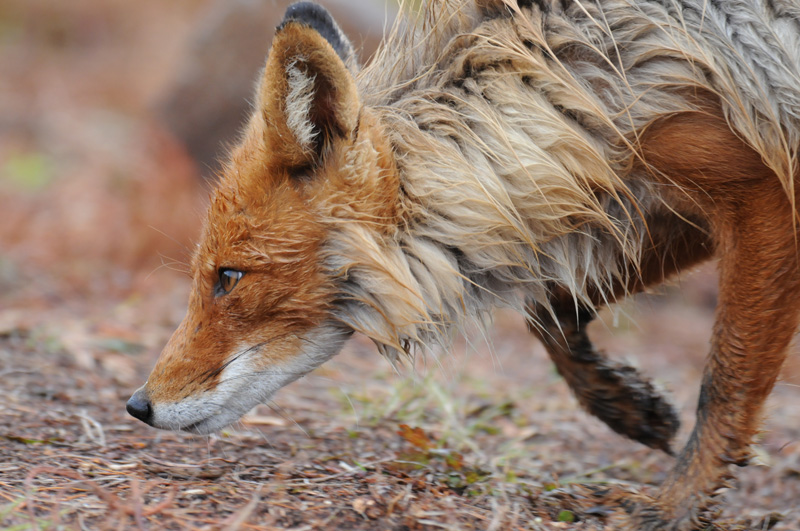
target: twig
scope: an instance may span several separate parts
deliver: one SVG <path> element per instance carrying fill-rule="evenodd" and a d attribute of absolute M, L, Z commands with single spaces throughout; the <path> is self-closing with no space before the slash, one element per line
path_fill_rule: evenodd
<path fill-rule="evenodd" d="M 355 474 L 363 472 L 360 467 L 355 467 L 355 468 L 327 476 L 315 478 L 307 478 L 291 480 L 286 481 L 285 483 L 291 485 L 298 484 L 321 483 L 344 476 Z M 361 467 L 365 468 L 384 463 L 397 461 L 394 459 L 384 459 L 382 460 L 360 464 Z"/>
<path fill-rule="evenodd" d="M 253 495 L 251 499 L 242 510 L 232 514 L 229 518 L 222 522 L 222 524 L 226 530 L 235 531 L 244 525 L 246 521 L 251 515 L 259 503 L 262 486 L 260 486 Z"/>
<path fill-rule="evenodd" d="M 137 479 L 132 479 L 131 491 L 134 502 L 127 504 L 115 495 L 102 488 L 78 473 L 71 470 L 45 466 L 32 468 L 26 477 L 24 484 L 27 492 L 31 493 L 33 480 L 38 474 L 47 473 L 69 478 L 83 483 L 112 509 L 135 518 L 140 528 L 144 530 L 144 522 L 143 518 L 159 512 L 173 503 L 177 490 L 175 486 L 171 488 L 162 502 L 151 506 L 141 505 L 141 497 L 149 491 L 155 483 L 150 481 L 139 494 L 139 484 Z M 33 504 L 27 503 L 27 508 L 32 524 L 36 527 L 35 515 L 33 511 Z"/>

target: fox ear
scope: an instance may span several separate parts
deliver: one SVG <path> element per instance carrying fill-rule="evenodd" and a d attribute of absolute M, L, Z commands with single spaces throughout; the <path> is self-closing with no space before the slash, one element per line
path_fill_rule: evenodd
<path fill-rule="evenodd" d="M 257 96 L 257 112 L 264 121 L 267 145 L 275 161 L 288 168 L 304 167 L 318 163 L 327 146 L 338 137 L 349 137 L 355 132 L 360 107 L 353 72 L 357 68 L 353 48 L 327 11 L 316 4 L 302 2 L 289 7 L 282 23 L 277 29 Z"/>

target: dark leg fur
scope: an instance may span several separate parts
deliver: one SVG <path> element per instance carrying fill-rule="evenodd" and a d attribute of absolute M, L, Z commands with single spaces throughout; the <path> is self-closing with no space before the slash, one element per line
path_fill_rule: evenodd
<path fill-rule="evenodd" d="M 676 412 L 652 384 L 635 369 L 623 363 L 607 358 L 603 352 L 596 350 L 587 336 L 586 327 L 594 316 L 592 312 L 582 309 L 578 311 L 573 306 L 569 308 L 556 307 L 557 321 L 546 311 L 533 309 L 537 325 L 529 325 L 530 330 L 541 339 L 555 365 L 584 409 L 604 422 L 616 432 L 648 446 L 672 454 L 670 443 L 680 425 Z"/>

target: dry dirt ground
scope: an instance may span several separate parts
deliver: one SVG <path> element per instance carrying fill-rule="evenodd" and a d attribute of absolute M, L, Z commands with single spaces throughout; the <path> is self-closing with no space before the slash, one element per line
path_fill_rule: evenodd
<path fill-rule="evenodd" d="M 197 0 L 124 2 L 7 0 L 0 7 L 0 279 L 0 529 L 605 529 L 607 508 L 584 503 L 581 486 L 621 485 L 646 490 L 662 481 L 673 459 L 621 438 L 577 409 L 568 390 L 518 316 L 500 313 L 488 332 L 473 331 L 448 353 L 430 353 L 397 374 L 362 337 L 352 340 L 345 352 L 221 434 L 205 437 L 156 431 L 125 415 L 124 400 L 143 382 L 160 349 L 182 316 L 190 284 L 181 271 L 201 217 L 204 192 L 190 160 L 149 111 L 181 59 L 196 20 L 208 3 Z M 591 331 L 599 346 L 630 359 L 669 390 L 682 412 L 681 442 L 687 438 L 711 328 L 715 295 L 713 263 L 657 295 L 646 295 L 606 313 Z M 734 488 L 725 492 L 716 529 L 800 530 L 800 359 L 796 347 L 769 402 L 766 427 L 756 446 L 757 464 L 740 471 Z"/>

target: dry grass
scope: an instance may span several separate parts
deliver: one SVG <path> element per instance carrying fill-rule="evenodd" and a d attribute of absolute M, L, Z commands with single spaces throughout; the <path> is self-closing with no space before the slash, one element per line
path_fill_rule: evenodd
<path fill-rule="evenodd" d="M 179 309 L 185 284 L 137 309 L 124 304 L 98 315 L 88 306 L 71 318 L 52 310 L 48 324 L 25 325 L 23 319 L 0 330 L 0 356 L 5 402 L 0 412 L 0 525 L 11 529 L 104 528 L 301 529 L 603 529 L 605 510 L 582 498 L 580 485 L 657 485 L 671 464 L 670 458 L 613 435 L 606 427 L 579 412 L 543 353 L 513 316 L 502 315 L 492 336 L 493 353 L 479 337 L 468 347 L 462 342 L 454 353 L 404 376 L 395 374 L 368 343 L 356 339 L 339 358 L 290 388 L 223 434 L 210 438 L 155 431 L 125 416 L 124 401 L 141 380 L 170 329 L 170 323 L 152 323 L 148 304 Z M 768 465 L 746 468 L 738 490 L 731 491 L 718 529 L 761 529 L 768 514 L 776 520 L 774 529 L 796 529 L 800 522 L 795 500 L 800 495 L 799 388 L 781 384 L 772 400 L 773 418 L 758 451 Z M 660 376 L 684 406 L 684 419 L 688 424 L 705 337 L 686 334 L 676 347 L 675 331 L 691 332 L 690 321 L 700 331 L 710 323 L 707 315 L 672 299 L 637 305 L 639 329 L 621 323 L 612 339 L 605 327 L 596 327 L 602 343 L 639 354 L 645 369 Z M 690 352 L 677 362 L 664 357 L 672 348 Z"/>

